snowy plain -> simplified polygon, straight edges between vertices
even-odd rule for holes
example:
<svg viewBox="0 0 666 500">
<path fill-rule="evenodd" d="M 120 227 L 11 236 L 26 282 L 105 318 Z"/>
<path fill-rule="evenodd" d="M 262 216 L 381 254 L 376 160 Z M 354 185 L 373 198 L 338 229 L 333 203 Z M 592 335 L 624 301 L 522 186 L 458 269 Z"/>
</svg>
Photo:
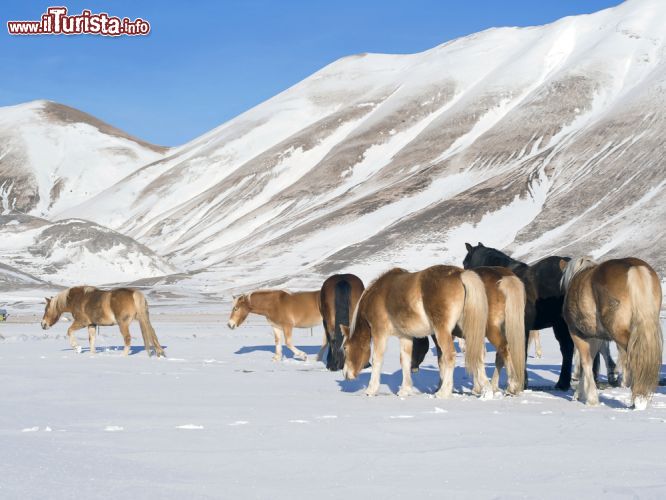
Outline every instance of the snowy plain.
<svg viewBox="0 0 666 500">
<path fill-rule="evenodd" d="M 97 344 L 101 352 L 91 357 L 83 331 L 77 336 L 85 352 L 74 354 L 65 337 L 66 321 L 43 333 L 35 319 L 0 324 L 0 378 L 0 453 L 3 465 L 0 498 L 119 498 L 140 493 L 142 498 L 471 498 L 560 498 L 564 496 L 618 498 L 663 498 L 666 493 L 666 464 L 663 447 L 666 424 L 666 390 L 661 386 L 646 412 L 627 410 L 628 389 L 604 389 L 600 406 L 592 409 L 571 400 L 572 392 L 528 391 L 519 396 L 483 401 L 469 394 L 471 384 L 458 353 L 454 398 L 442 401 L 431 396 L 438 382 L 435 357 L 430 354 L 413 382 L 422 393 L 403 400 L 395 395 L 400 382 L 397 339 L 391 340 L 384 365 L 380 395 L 369 399 L 363 392 L 370 375 L 365 370 L 357 381 L 343 381 L 341 374 L 328 372 L 315 358 L 321 340 L 322 328 L 295 331 L 296 345 L 310 354 L 307 362 L 295 360 L 286 348 L 283 362 L 271 362 L 273 343 L 270 327 L 260 318 L 251 316 L 248 323 L 233 332 L 225 327 L 228 305 L 193 316 L 153 307 L 153 320 L 168 359 L 148 358 L 142 348 L 137 326 L 133 326 L 133 354 L 126 358 L 120 354 L 121 336 L 115 327 L 102 328 Z M 555 383 L 561 359 L 551 331 L 543 331 L 543 359 L 529 358 L 530 383 L 537 388 Z M 488 352 L 486 360 L 489 374 L 495 353 Z"/>
</svg>

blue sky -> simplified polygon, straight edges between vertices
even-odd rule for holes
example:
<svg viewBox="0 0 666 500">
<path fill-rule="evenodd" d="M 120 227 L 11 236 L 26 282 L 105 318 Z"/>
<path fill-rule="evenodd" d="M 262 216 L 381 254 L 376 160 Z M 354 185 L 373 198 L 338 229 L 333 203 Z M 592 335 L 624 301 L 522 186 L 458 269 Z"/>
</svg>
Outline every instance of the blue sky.
<svg viewBox="0 0 666 500">
<path fill-rule="evenodd" d="M 0 106 L 47 98 L 76 107 L 148 141 L 165 145 L 178 145 L 196 137 L 274 95 L 342 56 L 363 52 L 410 53 L 424 50 L 454 38 L 495 26 L 528 26 L 548 23 L 564 16 L 588 13 L 619 4 L 621 0 L 398 0 L 241 0 L 177 2 L 118 1 L 52 2 L 11 0 L 2 3 L 0 39 Z M 50 36 L 28 37 L 8 36 L 6 20 L 38 20 L 48 5 L 66 5 L 71 13 L 79 13 L 84 8 L 121 17 L 140 17 L 150 22 L 153 30 L 148 37 Z"/>
</svg>

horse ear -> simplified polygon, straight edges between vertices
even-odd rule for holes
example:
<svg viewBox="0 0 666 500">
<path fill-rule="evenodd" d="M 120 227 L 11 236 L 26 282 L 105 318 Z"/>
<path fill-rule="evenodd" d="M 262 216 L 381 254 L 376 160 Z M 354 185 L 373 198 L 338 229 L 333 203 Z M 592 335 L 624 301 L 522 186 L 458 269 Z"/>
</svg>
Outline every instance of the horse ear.
<svg viewBox="0 0 666 500">
<path fill-rule="evenodd" d="M 478 246 L 480 247 L 484 247 L 484 245 L 480 242 L 478 242 Z"/>
<path fill-rule="evenodd" d="M 51 298 L 47 297 L 45 297 L 45 300 L 47 304 L 49 304 L 51 300 Z"/>
<path fill-rule="evenodd" d="M 568 264 L 568 263 L 566 260 L 562 259 L 560 259 L 559 266 L 562 272 L 564 272 Z"/>
<path fill-rule="evenodd" d="M 350 331 L 348 326 L 341 324 L 340 327 L 342 332 L 345 337 L 348 337 L 349 335 L 349 331 Z"/>
<path fill-rule="evenodd" d="M 468 252 L 471 252 L 473 248 L 472 245 L 466 242 L 465 245 Z"/>
</svg>

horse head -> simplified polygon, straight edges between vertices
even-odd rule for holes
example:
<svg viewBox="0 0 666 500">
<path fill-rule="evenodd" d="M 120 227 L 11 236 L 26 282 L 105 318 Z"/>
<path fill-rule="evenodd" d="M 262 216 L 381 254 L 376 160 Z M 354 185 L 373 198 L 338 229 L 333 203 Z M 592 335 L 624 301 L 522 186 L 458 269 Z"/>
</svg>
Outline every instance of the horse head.
<svg viewBox="0 0 666 500">
<path fill-rule="evenodd" d="M 477 246 L 473 246 L 469 243 L 465 243 L 467 253 L 463 261 L 463 265 L 464 269 L 471 269 L 484 266 L 493 266 L 508 267 L 514 269 L 525 266 L 525 264 L 512 258 L 499 250 L 489 247 L 484 246 L 480 241 Z"/>
<path fill-rule="evenodd" d="M 62 313 L 59 309 L 58 304 L 57 298 L 52 297 L 50 298 L 45 298 L 46 302 L 45 310 L 43 317 L 41 321 L 41 326 L 44 330 L 48 329 L 56 323 L 57 323 Z"/>
<path fill-rule="evenodd" d="M 345 361 L 343 369 L 343 374 L 346 380 L 352 380 L 356 378 L 361 370 L 367 366 L 370 360 L 371 346 L 371 335 L 369 326 L 366 321 L 357 319 L 352 332 L 346 325 L 340 325 L 344 338 L 343 343 L 343 347 L 345 355 Z"/>
<path fill-rule="evenodd" d="M 251 310 L 250 303 L 250 297 L 246 294 L 233 297 L 233 305 L 227 325 L 230 329 L 233 329 L 240 326 L 244 322 Z"/>
</svg>

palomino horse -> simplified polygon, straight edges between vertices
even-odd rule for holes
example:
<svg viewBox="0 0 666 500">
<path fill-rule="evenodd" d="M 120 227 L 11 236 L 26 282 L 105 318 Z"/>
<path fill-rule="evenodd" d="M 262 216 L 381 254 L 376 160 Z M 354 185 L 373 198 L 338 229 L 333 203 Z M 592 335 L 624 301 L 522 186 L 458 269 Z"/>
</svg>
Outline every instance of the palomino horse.
<svg viewBox="0 0 666 500">
<path fill-rule="evenodd" d="M 271 325 L 273 329 L 275 341 L 275 354 L 272 360 L 277 361 L 282 360 L 282 335 L 287 346 L 293 353 L 296 358 L 306 360 L 308 355 L 294 346 L 292 339 L 292 328 L 310 328 L 319 324 L 322 320 L 319 304 L 320 291 L 295 292 L 291 293 L 283 290 L 259 290 L 235 297 L 228 322 L 228 328 L 233 329 L 241 325 L 250 313 L 264 316 Z"/>
<path fill-rule="evenodd" d="M 645 262 L 636 258 L 613 259 L 598 264 L 587 256 L 568 263 L 562 281 L 562 288 L 565 293 L 563 314 L 580 355 L 583 374 L 575 396 L 590 405 L 597 405 L 599 400 L 593 376 L 592 361 L 602 340 L 612 340 L 616 342 L 622 358 L 626 360 L 623 376 L 625 382 L 631 389 L 633 406 L 637 409 L 645 409 L 658 383 L 661 366 L 663 342 L 659 317 L 662 297 L 660 281 L 655 271 Z"/>
<path fill-rule="evenodd" d="M 325 342 L 318 357 L 320 361 L 327 343 L 329 347 L 326 365 L 329 370 L 334 371 L 341 370 L 344 364 L 343 335 L 340 325 L 349 326 L 352 314 L 364 289 L 364 285 L 361 279 L 352 274 L 336 274 L 326 279 L 322 286 L 320 294 L 320 308 L 325 334 Z"/>
<path fill-rule="evenodd" d="M 574 346 L 565 321 L 562 316 L 562 307 L 564 295 L 560 287 L 560 283 L 564 269 L 570 259 L 566 257 L 547 257 L 531 265 L 515 260 L 498 250 L 486 247 L 481 242 L 475 247 L 466 242 L 467 254 L 463 263 L 464 269 L 472 269 L 483 266 L 495 266 L 508 267 L 524 282 L 526 295 L 525 322 L 525 331 L 536 330 L 552 327 L 563 357 L 559 379 L 555 386 L 558 390 L 566 390 L 570 389 L 572 361 Z"/>
<path fill-rule="evenodd" d="M 345 338 L 345 354 L 344 375 L 346 379 L 354 379 L 369 360 L 371 340 L 373 345 L 372 362 L 372 373 L 366 394 L 373 397 L 378 392 L 382 364 L 388 336 L 393 335 L 400 337 L 401 352 L 400 357 L 403 379 L 398 395 L 405 396 L 413 392 L 411 374 L 412 338 L 425 337 L 434 331 L 442 353 L 439 359 L 440 374 L 442 383 L 435 396 L 446 398 L 452 395 L 455 352 L 453 344 L 454 330 L 459 329 L 466 342 L 465 358 L 467 371 L 473 375 L 482 397 L 492 393 L 485 371 L 483 361 L 485 350 L 484 341 L 488 310 L 484 284 L 476 273 L 451 266 L 438 265 L 419 272 L 411 273 L 403 269 L 393 269 L 382 275 L 365 290 L 355 310 L 350 328 L 342 327 Z"/>
<path fill-rule="evenodd" d="M 125 346 L 123 354 L 129 355 L 131 339 L 129 328 L 130 323 L 134 320 L 138 321 L 140 326 L 145 348 L 149 356 L 154 352 L 158 357 L 165 355 L 149 319 L 148 305 L 144 295 L 138 290 L 123 288 L 111 290 L 101 290 L 88 286 L 80 286 L 67 289 L 62 291 L 52 298 L 46 298 L 46 307 L 41 323 L 41 327 L 45 330 L 57 323 L 63 313 L 70 312 L 74 320 L 67 330 L 70 343 L 73 349 L 80 353 L 82 348 L 77 344 L 74 332 L 87 326 L 89 335 L 90 351 L 93 355 L 96 351 L 95 344 L 96 326 L 109 326 L 117 324 L 123 336 Z"/>
<path fill-rule="evenodd" d="M 507 268 L 499 267 L 481 267 L 473 269 L 482 279 L 488 301 L 488 315 L 486 327 L 486 338 L 496 347 L 495 369 L 492 377 L 491 384 L 494 392 L 499 391 L 499 379 L 502 368 L 506 365 L 509 381 L 507 393 L 512 394 L 518 394 L 523 391 L 525 367 L 525 333 L 524 326 L 525 292 L 523 284 L 519 278 Z M 428 348 L 427 338 L 415 340 L 412 356 L 412 370 L 423 361 Z M 438 357 L 441 351 L 437 345 Z M 474 387 L 476 393 L 480 388 Z"/>
</svg>

